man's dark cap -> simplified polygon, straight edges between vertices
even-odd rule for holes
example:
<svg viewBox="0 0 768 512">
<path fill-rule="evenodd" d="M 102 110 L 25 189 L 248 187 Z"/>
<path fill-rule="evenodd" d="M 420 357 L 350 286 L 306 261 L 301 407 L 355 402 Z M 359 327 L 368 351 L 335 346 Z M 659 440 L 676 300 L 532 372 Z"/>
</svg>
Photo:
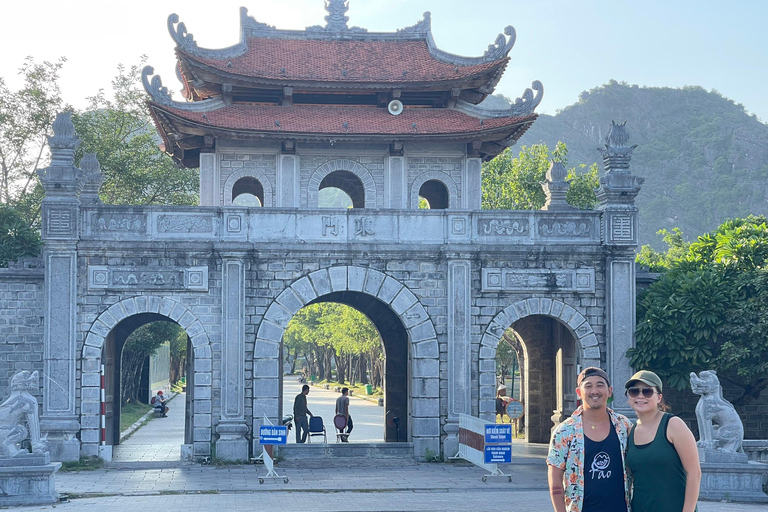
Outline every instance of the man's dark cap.
<svg viewBox="0 0 768 512">
<path fill-rule="evenodd" d="M 598 367 L 587 367 L 581 371 L 577 379 L 577 386 L 580 386 L 583 380 L 589 377 L 596 376 L 603 378 L 610 387 L 610 382 L 607 373 L 602 369 Z"/>
</svg>

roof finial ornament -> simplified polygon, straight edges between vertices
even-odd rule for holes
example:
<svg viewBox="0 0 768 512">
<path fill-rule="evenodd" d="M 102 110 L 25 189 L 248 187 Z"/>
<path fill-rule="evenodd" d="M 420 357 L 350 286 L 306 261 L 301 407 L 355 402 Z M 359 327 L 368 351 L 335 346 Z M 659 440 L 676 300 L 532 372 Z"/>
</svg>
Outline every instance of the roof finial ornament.
<svg viewBox="0 0 768 512">
<path fill-rule="evenodd" d="M 145 66 L 142 71 L 142 82 L 145 90 L 149 94 L 153 101 L 163 105 L 169 106 L 174 103 L 168 91 L 167 87 L 163 86 L 159 75 L 153 77 L 150 82 L 148 78 L 149 76 L 154 74 L 154 68 L 151 66 Z"/>
<path fill-rule="evenodd" d="M 517 116 L 531 114 L 540 103 L 543 97 L 543 84 L 537 80 L 532 83 L 532 88 L 526 88 L 522 96 L 522 97 L 516 99 L 510 109 L 510 115 L 514 115 Z M 533 91 L 538 91 L 538 94 L 534 97 Z"/>
<path fill-rule="evenodd" d="M 509 52 L 510 52 L 516 41 L 516 31 L 511 25 L 506 27 L 503 34 L 499 34 L 494 44 L 489 45 L 488 48 L 484 54 L 484 57 L 489 61 L 495 61 L 506 57 Z M 508 41 L 505 37 L 504 34 L 510 37 Z"/>
<path fill-rule="evenodd" d="M 325 0 L 325 10 L 329 13 L 325 18 L 327 23 L 326 28 L 327 30 L 335 32 L 342 32 L 348 30 L 347 23 L 349 19 L 345 14 L 349 8 L 348 4 L 348 0 Z"/>
<path fill-rule="evenodd" d="M 168 29 L 171 36 L 176 42 L 178 46 L 188 49 L 193 49 L 197 48 L 197 44 L 192 34 L 188 34 L 185 24 L 183 22 L 179 22 L 179 17 L 176 13 L 172 13 L 168 18 L 167 23 Z M 178 25 L 174 28 L 177 23 Z"/>
</svg>

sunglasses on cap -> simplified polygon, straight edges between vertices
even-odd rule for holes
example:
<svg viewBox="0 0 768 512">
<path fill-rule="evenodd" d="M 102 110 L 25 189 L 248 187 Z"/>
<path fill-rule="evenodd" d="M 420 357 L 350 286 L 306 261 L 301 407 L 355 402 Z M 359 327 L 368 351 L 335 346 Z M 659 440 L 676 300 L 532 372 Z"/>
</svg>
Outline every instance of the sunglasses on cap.
<svg viewBox="0 0 768 512">
<path fill-rule="evenodd" d="M 636 398 L 642 393 L 643 397 L 647 398 L 651 398 L 656 392 L 655 388 L 645 387 L 642 388 L 638 387 L 631 387 L 626 390 L 628 396 L 632 398 Z"/>
</svg>

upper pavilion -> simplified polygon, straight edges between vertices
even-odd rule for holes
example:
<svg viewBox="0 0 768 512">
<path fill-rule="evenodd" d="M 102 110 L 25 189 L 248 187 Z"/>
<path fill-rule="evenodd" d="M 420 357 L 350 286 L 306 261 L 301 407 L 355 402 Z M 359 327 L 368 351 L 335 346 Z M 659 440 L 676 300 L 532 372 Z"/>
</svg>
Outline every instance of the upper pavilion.
<svg viewBox="0 0 768 512">
<path fill-rule="evenodd" d="M 543 87 L 537 80 L 509 108 L 487 109 L 480 103 L 493 92 L 509 61 L 508 55 L 515 42 L 515 29 L 509 25 L 481 57 L 461 57 L 438 49 L 433 39 L 429 12 L 415 25 L 392 32 L 372 32 L 347 25 L 347 0 L 326 0 L 326 26 L 314 26 L 301 30 L 282 30 L 257 21 L 242 7 L 240 13 L 240 43 L 224 49 L 201 49 L 175 13 L 168 17 L 168 30 L 176 43 L 177 75 L 183 86 L 184 103 L 172 99 L 151 67 L 144 68 L 142 79 L 151 99 L 148 105 L 167 150 L 183 167 L 199 167 L 201 153 L 218 153 L 220 144 L 229 145 L 234 141 L 279 145 L 280 154 L 294 154 L 302 148 L 331 143 L 371 148 L 383 144 L 391 155 L 405 155 L 409 150 L 437 144 L 461 145 L 466 157 L 489 160 L 517 141 L 538 116 L 534 110 L 542 99 Z"/>
</svg>

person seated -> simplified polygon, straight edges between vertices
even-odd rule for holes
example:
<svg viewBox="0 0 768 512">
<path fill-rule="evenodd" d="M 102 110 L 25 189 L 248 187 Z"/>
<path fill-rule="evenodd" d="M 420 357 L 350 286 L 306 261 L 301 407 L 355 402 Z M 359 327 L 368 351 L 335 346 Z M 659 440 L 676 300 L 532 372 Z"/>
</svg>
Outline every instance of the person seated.
<svg viewBox="0 0 768 512">
<path fill-rule="evenodd" d="M 154 409 L 154 413 L 159 413 L 163 417 L 167 417 L 167 413 L 170 407 L 166 406 L 166 401 L 162 390 L 158 390 L 156 395 L 152 398 L 150 402 Z"/>
</svg>

